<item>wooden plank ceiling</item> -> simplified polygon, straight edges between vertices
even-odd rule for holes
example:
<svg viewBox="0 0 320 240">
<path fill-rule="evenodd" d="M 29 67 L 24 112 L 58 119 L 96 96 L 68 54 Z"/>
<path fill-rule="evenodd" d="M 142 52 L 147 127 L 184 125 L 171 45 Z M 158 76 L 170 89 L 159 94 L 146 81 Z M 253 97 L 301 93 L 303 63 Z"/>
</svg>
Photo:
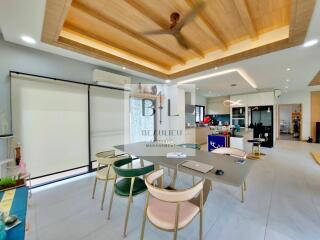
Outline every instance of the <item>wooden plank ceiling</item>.
<svg viewBox="0 0 320 240">
<path fill-rule="evenodd" d="M 47 0 L 46 13 L 43 30 L 42 41 L 130 68 L 164 78 L 175 78 L 199 71 L 296 45 L 303 42 L 316 0 L 207 0 L 203 1 L 197 0 Z M 156 31 L 170 28 L 170 15 L 175 12 L 181 16 L 178 22 L 189 14 L 191 10 L 201 5 L 202 6 L 193 19 L 182 27 L 180 33 L 187 47 L 183 47 L 172 34 L 150 35 L 145 33 L 149 31 Z"/>
</svg>

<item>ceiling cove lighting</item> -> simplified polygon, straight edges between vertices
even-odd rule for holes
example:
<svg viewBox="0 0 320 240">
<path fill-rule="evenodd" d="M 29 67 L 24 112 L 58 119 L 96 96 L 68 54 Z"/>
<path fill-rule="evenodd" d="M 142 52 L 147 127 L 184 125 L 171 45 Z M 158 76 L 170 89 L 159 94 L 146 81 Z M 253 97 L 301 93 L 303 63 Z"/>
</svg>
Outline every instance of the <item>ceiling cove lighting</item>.
<svg viewBox="0 0 320 240">
<path fill-rule="evenodd" d="M 304 47 L 310 47 L 315 45 L 320 41 L 317 39 L 313 39 L 311 40 L 310 40 L 304 43 L 303 46 Z"/>
<path fill-rule="evenodd" d="M 237 72 L 241 77 L 245 79 L 250 86 L 256 89 L 257 87 L 257 86 L 251 77 L 249 77 L 245 71 L 241 69 L 228 69 L 230 70 L 226 70 L 209 74 L 208 74 L 201 76 L 192 78 L 178 82 L 177 84 L 182 84 L 189 83 L 206 79 L 213 77 L 221 76 L 227 74 Z"/>
<path fill-rule="evenodd" d="M 29 36 L 24 35 L 20 37 L 22 38 L 21 39 L 25 42 L 29 44 L 35 44 L 36 42 L 34 38 L 33 40 L 33 38 Z"/>
</svg>

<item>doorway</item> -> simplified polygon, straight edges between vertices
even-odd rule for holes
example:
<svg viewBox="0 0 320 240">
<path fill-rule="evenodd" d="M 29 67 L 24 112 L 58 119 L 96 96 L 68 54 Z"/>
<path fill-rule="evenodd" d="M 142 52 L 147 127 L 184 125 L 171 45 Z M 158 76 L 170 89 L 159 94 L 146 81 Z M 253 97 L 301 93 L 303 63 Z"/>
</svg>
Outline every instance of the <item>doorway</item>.
<svg viewBox="0 0 320 240">
<path fill-rule="evenodd" d="M 302 104 L 280 104 L 279 107 L 279 120 L 278 124 L 279 134 L 279 139 L 282 140 L 286 140 L 297 141 L 301 140 L 301 136 L 302 116 Z"/>
</svg>

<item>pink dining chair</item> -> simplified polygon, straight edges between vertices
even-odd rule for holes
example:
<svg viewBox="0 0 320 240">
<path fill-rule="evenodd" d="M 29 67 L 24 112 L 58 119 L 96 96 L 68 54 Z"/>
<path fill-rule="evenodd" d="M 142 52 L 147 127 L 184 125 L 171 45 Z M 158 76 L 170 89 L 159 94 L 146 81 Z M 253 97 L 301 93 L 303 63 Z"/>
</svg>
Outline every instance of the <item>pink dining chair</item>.
<svg viewBox="0 0 320 240">
<path fill-rule="evenodd" d="M 248 154 L 244 151 L 240 149 L 234 148 L 221 147 L 213 150 L 211 152 L 224 155 L 228 155 L 243 159 L 245 159 L 247 155 Z M 244 202 L 244 193 L 247 189 L 247 184 L 245 179 L 243 183 L 241 186 L 241 202 Z"/>
<path fill-rule="evenodd" d="M 148 189 L 142 227 L 140 240 L 143 240 L 146 220 L 147 219 L 155 226 L 160 229 L 165 231 L 174 232 L 174 240 L 177 239 L 178 230 L 185 228 L 199 213 L 200 219 L 199 239 L 202 240 L 203 238 L 203 187 L 204 181 L 200 182 L 191 188 L 183 190 L 168 190 L 156 187 L 155 182 L 158 178 L 162 177 L 164 173 L 163 169 L 153 172 L 146 177 L 145 182 Z M 188 201 L 194 198 L 200 194 L 200 203 L 198 206 Z"/>
<path fill-rule="evenodd" d="M 232 148 L 223 147 L 219 148 L 218 148 L 211 151 L 211 152 L 219 154 L 228 155 L 240 158 L 246 158 L 247 154 L 245 151 L 235 148 Z"/>
</svg>

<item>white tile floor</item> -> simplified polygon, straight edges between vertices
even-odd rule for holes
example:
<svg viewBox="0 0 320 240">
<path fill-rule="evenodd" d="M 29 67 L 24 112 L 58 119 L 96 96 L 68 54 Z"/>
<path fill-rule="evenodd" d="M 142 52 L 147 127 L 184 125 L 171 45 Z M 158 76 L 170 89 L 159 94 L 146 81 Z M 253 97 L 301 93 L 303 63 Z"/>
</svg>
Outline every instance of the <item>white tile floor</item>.
<svg viewBox="0 0 320 240">
<path fill-rule="evenodd" d="M 239 201 L 239 189 L 216 183 L 213 190 L 210 194 L 205 206 L 205 239 L 228 240 L 314 240 L 320 239 L 320 166 L 315 163 L 310 155 L 311 150 L 320 150 L 320 145 L 289 141 L 278 141 L 274 149 L 262 149 L 267 155 L 263 160 L 257 161 L 247 181 L 248 187 L 245 204 Z M 107 210 L 111 188 L 108 189 L 104 211 L 99 210 L 102 188 L 102 184 L 98 185 L 96 199 L 91 201 L 91 194 L 93 183 L 93 175 L 82 177 L 66 184 L 59 184 L 52 188 L 35 190 L 30 201 L 29 215 L 30 223 L 29 240 L 101 240 L 121 239 L 122 231 L 127 203 L 126 199 L 115 197 L 111 219 L 107 221 Z M 135 198 L 130 216 L 127 240 L 139 239 L 145 198 L 144 194 Z M 172 234 L 155 229 L 149 222 L 146 227 L 145 240 L 171 240 Z M 179 232 L 178 239 L 198 240 L 198 219 L 185 229 Z M 181 184 L 191 182 L 191 178 L 184 176 L 179 178 Z"/>
</svg>

